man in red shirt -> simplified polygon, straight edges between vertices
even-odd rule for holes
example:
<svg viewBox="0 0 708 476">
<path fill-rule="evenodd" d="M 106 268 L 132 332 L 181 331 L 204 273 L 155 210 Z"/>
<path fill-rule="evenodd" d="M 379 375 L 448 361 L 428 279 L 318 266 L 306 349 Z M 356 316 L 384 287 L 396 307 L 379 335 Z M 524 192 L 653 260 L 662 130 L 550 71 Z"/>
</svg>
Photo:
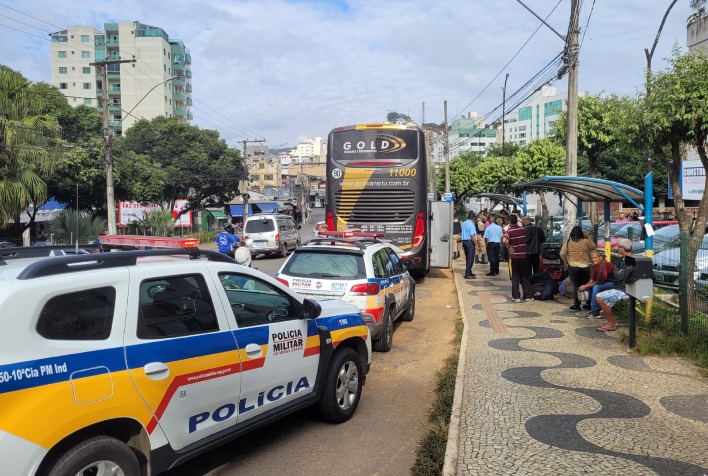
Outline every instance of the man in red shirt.
<svg viewBox="0 0 708 476">
<path fill-rule="evenodd" d="M 502 240 L 508 251 L 509 259 L 511 263 L 512 297 L 515 302 L 529 301 L 533 300 L 532 288 L 530 280 L 530 264 L 527 255 L 526 247 L 527 239 L 526 229 L 518 224 L 518 215 L 511 214 L 509 218 L 510 225 Z M 521 285 L 523 293 L 523 300 L 518 286 Z"/>
</svg>

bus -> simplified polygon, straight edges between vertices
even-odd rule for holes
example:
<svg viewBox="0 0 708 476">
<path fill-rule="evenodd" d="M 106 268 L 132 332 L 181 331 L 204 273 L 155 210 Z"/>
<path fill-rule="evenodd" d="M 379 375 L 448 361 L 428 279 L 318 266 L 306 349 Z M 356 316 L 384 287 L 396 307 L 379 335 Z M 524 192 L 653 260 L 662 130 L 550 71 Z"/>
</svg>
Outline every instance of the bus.
<svg viewBox="0 0 708 476">
<path fill-rule="evenodd" d="M 329 132 L 326 165 L 326 185 L 325 218 L 328 229 L 337 231 L 354 230 L 365 232 L 383 233 L 385 238 L 405 252 L 404 257 L 412 260 L 414 264 L 411 270 L 413 274 L 424 275 L 430 268 L 429 229 L 429 204 L 427 198 L 428 153 L 423 130 L 415 125 L 381 124 L 361 124 L 336 128 Z"/>
</svg>

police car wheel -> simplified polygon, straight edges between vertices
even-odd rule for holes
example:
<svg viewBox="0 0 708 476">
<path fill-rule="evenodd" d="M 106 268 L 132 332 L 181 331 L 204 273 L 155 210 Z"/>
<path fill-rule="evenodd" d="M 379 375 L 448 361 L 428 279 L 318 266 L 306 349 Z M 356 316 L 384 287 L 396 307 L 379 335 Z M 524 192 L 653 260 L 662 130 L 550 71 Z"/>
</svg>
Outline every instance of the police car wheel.
<svg viewBox="0 0 708 476">
<path fill-rule="evenodd" d="M 384 325 L 380 337 L 372 342 L 373 346 L 373 350 L 377 352 L 386 352 L 390 351 L 392 347 L 393 325 L 393 318 L 389 309 L 384 316 Z"/>
<path fill-rule="evenodd" d="M 52 468 L 48 475 L 57 476 L 107 474 L 118 476 L 129 476 L 141 474 L 140 466 L 136 456 L 130 448 L 119 440 L 109 437 L 94 437 L 75 446 L 61 457 Z"/>
<path fill-rule="evenodd" d="M 416 287 L 412 286 L 409 298 L 408 306 L 406 310 L 402 315 L 401 320 L 409 322 L 414 320 L 415 314 L 415 288 Z"/>
<path fill-rule="evenodd" d="M 350 348 L 344 347 L 335 352 L 326 372 L 322 393 L 317 408 L 320 418 L 333 423 L 341 423 L 350 419 L 357 407 L 360 399 L 362 388 L 362 369 L 360 359 L 356 351 Z"/>
</svg>

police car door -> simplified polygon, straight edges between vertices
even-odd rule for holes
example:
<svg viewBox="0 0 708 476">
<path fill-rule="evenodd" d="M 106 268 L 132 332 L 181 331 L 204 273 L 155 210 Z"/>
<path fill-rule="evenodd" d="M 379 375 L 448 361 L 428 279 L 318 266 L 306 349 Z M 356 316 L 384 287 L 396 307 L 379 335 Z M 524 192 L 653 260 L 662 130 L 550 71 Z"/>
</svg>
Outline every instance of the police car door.
<svg viewBox="0 0 708 476">
<path fill-rule="evenodd" d="M 239 423 L 313 392 L 319 359 L 319 337 L 315 321 L 301 318 L 301 307 L 295 298 L 275 285 L 245 273 L 223 272 L 219 276 L 230 304 L 237 329 L 235 333 L 243 364 L 240 398 L 238 405 Z"/>
<path fill-rule="evenodd" d="M 406 269 L 399 257 L 392 248 L 386 248 L 393 267 L 394 278 L 392 277 L 393 288 L 396 299 L 397 313 L 399 313 L 406 309 L 410 290 L 410 283 Z"/>
<path fill-rule="evenodd" d="M 139 267 L 131 271 L 131 289 L 125 335 L 126 360 L 134 383 L 153 413 L 147 429 L 154 440 L 158 425 L 163 431 L 172 448 L 178 450 L 235 424 L 237 420 L 237 408 L 241 377 L 239 355 L 234 337 L 220 303 L 211 298 L 217 290 L 215 284 L 199 273 L 154 277 L 154 271 Z"/>
</svg>

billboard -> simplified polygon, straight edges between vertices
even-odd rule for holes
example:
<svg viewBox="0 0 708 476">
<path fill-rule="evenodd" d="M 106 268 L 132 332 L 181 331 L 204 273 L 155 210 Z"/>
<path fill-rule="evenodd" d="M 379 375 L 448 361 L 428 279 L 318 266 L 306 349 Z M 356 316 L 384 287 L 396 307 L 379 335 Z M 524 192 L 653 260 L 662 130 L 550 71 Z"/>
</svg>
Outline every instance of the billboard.
<svg viewBox="0 0 708 476">
<path fill-rule="evenodd" d="M 706 177 L 706 172 L 700 160 L 685 160 L 681 162 L 681 172 L 680 187 L 682 194 L 684 200 L 702 200 Z M 670 184 L 668 190 L 668 198 L 673 200 L 673 194 Z"/>
<path fill-rule="evenodd" d="M 128 226 L 135 221 L 141 220 L 152 211 L 162 209 L 161 205 L 154 203 L 144 203 L 133 201 L 118 201 L 118 225 L 123 227 Z M 192 227 L 192 212 L 191 210 L 179 217 L 175 225 L 177 227 Z M 179 212 L 189 205 L 187 199 L 177 199 L 173 208 L 172 213 L 173 218 L 176 218 Z"/>
</svg>

